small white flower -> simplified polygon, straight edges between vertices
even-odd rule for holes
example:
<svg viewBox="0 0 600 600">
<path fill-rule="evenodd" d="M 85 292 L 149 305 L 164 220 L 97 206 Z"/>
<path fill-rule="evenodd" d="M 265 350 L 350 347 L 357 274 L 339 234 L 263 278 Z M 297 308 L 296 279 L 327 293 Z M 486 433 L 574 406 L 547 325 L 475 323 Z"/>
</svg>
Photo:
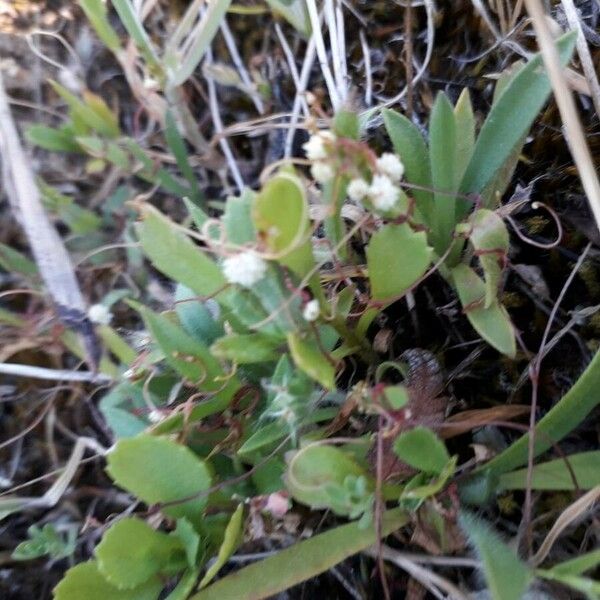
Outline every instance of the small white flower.
<svg viewBox="0 0 600 600">
<path fill-rule="evenodd" d="M 227 258 L 223 262 L 223 272 L 228 282 L 241 285 L 245 287 L 250 287 L 262 279 L 265 275 L 267 267 L 267 263 L 260 257 L 252 251 L 245 251 Z"/>
<path fill-rule="evenodd" d="M 394 207 L 399 197 L 399 189 L 387 175 L 375 175 L 369 189 L 369 197 L 374 207 L 378 210 L 383 211 L 387 211 Z"/>
<path fill-rule="evenodd" d="M 327 163 L 323 162 L 315 162 L 311 168 L 311 174 L 315 181 L 319 183 L 324 184 L 331 180 L 334 176 L 334 171 L 332 167 Z"/>
<path fill-rule="evenodd" d="M 112 318 L 112 314 L 106 306 L 102 304 L 93 304 L 88 310 L 88 318 L 94 323 L 103 325 L 107 325 L 111 322 Z"/>
<path fill-rule="evenodd" d="M 305 151 L 306 155 L 309 160 L 323 160 L 327 158 L 328 154 L 325 142 L 333 142 L 335 139 L 334 135 L 328 131 L 323 131 L 311 136 L 308 141 L 302 146 Z"/>
<path fill-rule="evenodd" d="M 151 410 L 148 414 L 148 420 L 152 423 L 159 423 L 162 419 L 163 421 L 163 414 L 159 411 L 155 409 Z"/>
<path fill-rule="evenodd" d="M 404 166 L 396 154 L 388 153 L 383 153 L 377 160 L 376 165 L 381 174 L 386 175 L 394 182 L 398 182 L 402 177 L 404 173 Z"/>
<path fill-rule="evenodd" d="M 349 184 L 347 189 L 347 193 L 350 199 L 354 201 L 362 201 L 369 192 L 369 186 L 368 182 L 361 178 L 357 178 L 352 180 Z"/>
<path fill-rule="evenodd" d="M 319 302 L 315 299 L 308 301 L 304 307 L 303 312 L 303 317 L 306 321 L 310 322 L 314 322 L 318 318 L 320 311 Z"/>
</svg>

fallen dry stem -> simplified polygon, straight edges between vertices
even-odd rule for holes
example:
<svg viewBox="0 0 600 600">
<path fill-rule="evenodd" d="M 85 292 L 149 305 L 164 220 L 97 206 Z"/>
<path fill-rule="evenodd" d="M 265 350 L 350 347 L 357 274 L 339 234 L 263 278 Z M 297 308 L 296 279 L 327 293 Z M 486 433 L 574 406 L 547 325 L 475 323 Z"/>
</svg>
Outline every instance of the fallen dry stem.
<svg viewBox="0 0 600 600">
<path fill-rule="evenodd" d="M 546 69 L 548 73 L 560 114 L 564 124 L 567 141 L 596 222 L 597 227 L 600 231 L 600 184 L 579 117 L 573 96 L 567 84 L 554 41 L 550 32 L 543 7 L 540 0 L 525 0 L 525 6 L 531 18 Z"/>
</svg>

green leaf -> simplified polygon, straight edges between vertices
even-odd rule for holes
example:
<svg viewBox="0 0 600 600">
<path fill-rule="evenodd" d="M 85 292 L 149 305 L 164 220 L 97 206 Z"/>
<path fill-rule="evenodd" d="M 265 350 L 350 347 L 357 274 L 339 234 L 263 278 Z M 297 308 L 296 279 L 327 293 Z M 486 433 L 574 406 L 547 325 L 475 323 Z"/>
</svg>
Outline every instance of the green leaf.
<svg viewBox="0 0 600 600">
<path fill-rule="evenodd" d="M 181 518 L 177 520 L 176 530 L 173 535 L 178 538 L 185 552 L 188 564 L 193 569 L 198 563 L 199 552 L 201 547 L 201 538 L 194 528 L 190 521 L 185 518 Z"/>
<path fill-rule="evenodd" d="M 157 168 L 154 159 L 150 157 L 144 149 L 131 138 L 125 138 L 123 142 L 130 154 L 142 164 L 136 168 L 136 175 L 142 179 L 154 185 L 160 185 L 165 191 L 184 199 L 191 195 L 191 191 L 174 178 L 168 170 L 162 167 Z M 143 209 L 149 209 L 149 205 L 145 205 Z"/>
<path fill-rule="evenodd" d="M 302 0 L 265 0 L 273 11 L 280 14 L 300 33 L 306 37 L 310 36 L 311 30 L 310 21 L 306 7 L 306 3 Z"/>
<path fill-rule="evenodd" d="M 218 265 L 211 259 L 186 236 L 176 229 L 176 225 L 154 208 L 146 204 L 142 208 L 142 222 L 138 224 L 138 235 L 144 251 L 157 269 L 174 280 L 185 285 L 200 296 L 211 296 L 215 294 L 226 285 L 226 281 Z"/>
<path fill-rule="evenodd" d="M 377 536 L 373 525 L 362 529 L 357 522 L 337 527 L 325 533 L 317 535 L 308 540 L 297 543 L 262 561 L 252 564 L 229 575 L 193 596 L 189 600 L 259 600 L 270 597 L 328 570 L 340 562 L 377 542 Z M 402 511 L 395 509 L 383 514 L 381 533 L 385 536 L 405 525 L 408 519 Z"/>
<path fill-rule="evenodd" d="M 600 402 L 600 396 L 597 392 L 600 387 L 600 352 L 598 352 L 574 385 L 561 399 L 536 425 L 534 456 L 537 456 L 549 449 L 576 428 Z M 481 466 L 478 471 L 488 470 L 493 474 L 501 474 L 526 464 L 528 459 L 529 434 L 526 434 L 486 464 Z"/>
<path fill-rule="evenodd" d="M 574 575 L 580 575 L 589 570 L 596 568 L 600 563 L 600 549 L 595 550 L 590 552 L 576 557 L 570 560 L 558 564 L 552 567 L 549 571 L 556 573 Z"/>
<path fill-rule="evenodd" d="M 483 564 L 483 571 L 488 585 L 492 600 L 521 600 L 528 586 L 532 579 L 532 575 L 524 563 L 501 541 L 496 533 L 486 524 L 467 513 L 463 513 L 460 517 L 461 526 L 474 546 Z"/>
<path fill-rule="evenodd" d="M 112 0 L 112 3 L 119 16 L 122 23 L 140 51 L 141 54 L 152 71 L 159 74 L 162 69 L 160 62 L 149 37 L 144 28 L 139 15 L 134 10 L 129 0 Z"/>
<path fill-rule="evenodd" d="M 66 152 L 81 153 L 81 148 L 73 136 L 73 132 L 64 128 L 54 128 L 39 124 L 35 124 L 28 127 L 25 133 L 25 137 L 29 143 L 49 151 L 58 152 Z"/>
<path fill-rule="evenodd" d="M 533 466 L 531 487 L 535 490 L 575 490 L 572 473 L 574 475 L 579 489 L 591 489 L 600 484 L 600 451 L 591 451 L 571 455 Z M 500 475 L 499 486 L 499 491 L 506 489 L 527 489 L 527 469 L 525 468 Z"/>
<path fill-rule="evenodd" d="M 209 348 L 187 334 L 183 329 L 163 315 L 155 313 L 144 307 L 140 307 L 140 312 L 153 338 L 164 353 L 166 362 L 189 381 L 194 383 L 202 390 L 217 392 L 225 401 L 229 401 L 239 386 L 236 376 L 230 377 L 225 384 L 226 375 L 217 359 L 211 353 Z"/>
<path fill-rule="evenodd" d="M 335 388 L 335 368 L 324 355 L 318 347 L 316 343 L 302 338 L 298 333 L 290 333 L 287 337 L 288 344 L 293 360 L 298 367 L 310 377 L 316 381 L 326 389 L 331 390 Z"/>
<path fill-rule="evenodd" d="M 390 224 L 385 225 L 372 236 L 366 250 L 369 277 L 371 285 L 371 294 L 373 299 L 385 302 L 390 302 L 396 299 L 411 288 L 426 272 L 431 260 L 432 250 L 428 245 L 425 233 L 413 231 L 407 223 L 398 225 Z"/>
<path fill-rule="evenodd" d="M 212 581 L 218 572 L 227 562 L 237 549 L 241 539 L 243 531 L 243 504 L 240 504 L 231 517 L 225 530 L 223 541 L 219 549 L 216 560 L 208 570 L 200 582 L 199 588 L 204 588 Z"/>
<path fill-rule="evenodd" d="M 424 427 L 417 427 L 399 435 L 394 442 L 394 451 L 400 459 L 418 470 L 438 475 L 442 472 L 450 460 L 450 456 L 444 444 L 431 430 Z"/>
<path fill-rule="evenodd" d="M 106 347 L 122 364 L 127 365 L 133 363 L 137 356 L 136 352 L 115 329 L 107 325 L 100 325 L 96 327 L 96 329 L 99 336 Z"/>
<path fill-rule="evenodd" d="M 187 569 L 182 576 L 174 590 L 164 599 L 167 600 L 187 600 L 189 596 L 194 589 L 198 574 L 196 569 Z"/>
<path fill-rule="evenodd" d="M 197 178 L 190 164 L 186 144 L 177 127 L 175 120 L 171 111 L 168 111 L 165 120 L 165 138 L 171 152 L 175 158 L 179 169 L 189 184 L 191 193 L 191 199 L 196 205 L 201 206 L 205 203 L 205 198 L 199 187 Z"/>
<path fill-rule="evenodd" d="M 493 211 L 486 209 L 479 209 L 470 217 L 471 231 L 470 240 L 483 270 L 485 282 L 485 298 L 484 307 L 488 308 L 497 300 L 498 290 L 500 283 L 504 262 L 508 254 L 509 244 L 509 235 L 504 221 Z"/>
<path fill-rule="evenodd" d="M 472 156 L 475 143 L 475 120 L 469 90 L 468 88 L 464 88 L 458 100 L 454 109 L 456 128 L 456 180 L 457 184 L 462 178 Z"/>
<path fill-rule="evenodd" d="M 398 385 L 394 386 L 387 386 L 384 390 L 384 395 L 391 408 L 395 410 L 398 410 L 404 407 L 409 401 L 409 394 L 406 386 L 402 385 Z"/>
<path fill-rule="evenodd" d="M 229 244 L 242 245 L 255 242 L 256 238 L 256 232 L 252 217 L 252 210 L 255 199 L 255 193 L 251 190 L 245 189 L 241 196 L 228 198 L 226 204 L 224 213 L 222 219 L 222 223 L 224 228 L 227 241 Z"/>
<path fill-rule="evenodd" d="M 223 337 L 219 339 L 211 346 L 210 351 L 216 358 L 233 362 L 237 364 L 250 364 L 264 362 L 276 361 L 280 355 L 280 341 L 274 339 L 259 333 L 253 333 L 249 334 L 234 334 Z"/>
<path fill-rule="evenodd" d="M 444 93 L 440 92 L 436 98 L 432 111 L 430 121 L 430 156 L 432 185 L 435 190 L 432 226 L 432 233 L 433 245 L 438 255 L 443 255 L 452 241 L 452 236 L 456 222 L 456 204 L 455 193 L 457 185 L 456 157 L 457 145 L 456 123 L 452 105 Z"/>
<path fill-rule="evenodd" d="M 400 505 L 405 507 L 413 512 L 419 507 L 424 500 L 434 496 L 443 490 L 449 480 L 454 474 L 456 470 L 457 456 L 450 458 L 438 475 L 432 478 L 424 472 L 419 473 L 406 484 L 400 495 Z"/>
<path fill-rule="evenodd" d="M 19 544 L 12 553 L 12 558 L 19 561 L 24 560 L 30 560 L 47 555 L 53 559 L 58 560 L 73 555 L 76 549 L 76 537 L 77 533 L 76 529 L 71 528 L 66 536 L 58 532 L 53 524 L 49 523 L 44 525 L 41 529 L 34 525 L 29 527 L 27 531 L 29 539 Z"/>
<path fill-rule="evenodd" d="M 190 289 L 182 284 L 178 284 L 175 293 L 175 311 L 184 329 L 193 337 L 205 345 L 209 345 L 224 334 L 223 329 L 220 323 L 216 319 L 220 311 L 218 304 L 213 300 L 208 300 L 204 302 L 197 299 L 197 295 Z"/>
<path fill-rule="evenodd" d="M 288 424 L 284 422 L 277 421 L 268 424 L 255 431 L 244 443 L 238 450 L 238 455 L 249 455 L 262 449 L 268 447 L 290 434 L 290 428 Z M 308 414 L 306 418 L 302 420 L 302 425 L 332 420 L 338 413 L 338 409 L 333 407 L 314 410 Z M 273 378 L 270 383 L 274 386 L 278 385 Z"/>
<path fill-rule="evenodd" d="M 333 123 L 333 131 L 337 136 L 355 140 L 359 140 L 360 136 L 360 127 L 359 118 L 356 112 L 343 109 L 340 109 L 335 115 Z"/>
<path fill-rule="evenodd" d="M 187 448 L 168 439 L 146 435 L 119 440 L 113 450 L 109 453 L 107 471 L 117 485 L 127 490 L 149 505 L 177 501 L 196 495 L 208 489 L 211 484 L 211 476 L 205 463 Z M 186 517 L 193 523 L 197 522 L 207 501 L 207 496 L 202 496 L 164 507 L 162 512 L 174 518 Z"/>
<path fill-rule="evenodd" d="M 163 584 L 156 577 L 133 589 L 123 590 L 112 585 L 101 575 L 96 561 L 87 561 L 69 569 L 61 581 L 54 590 L 54 600 L 156 600 L 159 596 Z"/>
<path fill-rule="evenodd" d="M 541 54 L 536 54 L 509 82 L 494 104 L 483 125 L 474 148 L 473 156 L 462 180 L 460 187 L 462 193 L 480 193 L 502 166 L 521 138 L 529 129 L 541 109 L 547 100 L 551 90 L 551 86 L 545 71 Z M 569 32 L 561 37 L 556 43 L 563 66 L 567 64 L 572 54 L 576 39 L 576 32 Z"/>
<path fill-rule="evenodd" d="M 422 135 L 417 127 L 404 116 L 390 109 L 384 109 L 382 113 L 387 132 L 392 142 L 395 151 L 400 157 L 405 167 L 405 178 L 411 184 L 426 188 L 432 188 L 429 153 Z M 425 219 L 426 223 L 431 224 L 433 205 L 433 195 L 429 190 L 410 189 L 409 194 L 415 198 L 418 210 Z"/>
<path fill-rule="evenodd" d="M 38 179 L 38 184 L 44 205 L 50 212 L 55 214 L 61 220 L 71 229 L 73 233 L 81 235 L 98 231 L 102 224 L 101 218 L 95 213 L 78 205 L 72 198 L 61 193 L 57 190 L 43 181 Z"/>
<path fill-rule="evenodd" d="M 179 554 L 179 563 L 182 568 L 181 560 L 184 555 L 182 547 L 177 539 L 162 532 L 156 531 L 144 521 L 135 517 L 130 517 L 119 520 L 107 530 L 95 551 L 99 569 L 109 583 L 121 589 L 131 589 L 147 581 L 155 575 L 165 571 L 170 562 L 174 560 L 175 554 Z"/>
<path fill-rule="evenodd" d="M 50 80 L 50 83 L 55 92 L 66 102 L 72 112 L 73 119 L 79 119 L 88 127 L 102 135 L 110 138 L 119 137 L 120 131 L 116 119 L 113 114 L 103 101 L 96 95 L 87 92 L 87 102 L 83 102 L 64 87 L 54 81 Z"/>
<path fill-rule="evenodd" d="M 249 437 L 243 445 L 239 448 L 238 453 L 240 455 L 246 455 L 251 454 L 274 443 L 289 434 L 289 428 L 285 423 L 273 422 L 261 428 Z"/>
<path fill-rule="evenodd" d="M 20 252 L 7 245 L 0 243 L 0 265 L 7 273 L 18 274 L 28 277 L 32 277 L 38 275 L 38 270 L 35 263 Z"/>
<path fill-rule="evenodd" d="M 332 489 L 342 488 L 347 477 L 364 477 L 370 479 L 364 469 L 348 454 L 334 446 L 315 443 L 307 446 L 292 454 L 288 459 L 288 466 L 285 477 L 286 487 L 294 499 L 315 509 L 329 508 L 339 515 L 348 515 L 352 507 L 342 498 L 338 499 L 332 496 Z"/>
<path fill-rule="evenodd" d="M 277 255 L 279 262 L 288 267 L 300 277 L 304 277 L 314 265 L 314 261 L 310 239 L 310 227 L 308 205 L 303 184 L 298 177 L 286 172 L 281 172 L 267 182 L 263 188 L 255 197 L 252 209 L 254 224 L 258 233 L 271 253 Z"/>
<path fill-rule="evenodd" d="M 514 330 L 509 316 L 504 307 L 497 302 L 492 303 L 489 308 L 485 308 L 484 303 L 486 292 L 485 282 L 476 274 L 474 270 L 463 264 L 459 264 L 452 271 L 452 277 L 462 305 L 471 324 L 483 339 L 500 352 L 512 358 L 516 355 L 516 344 Z"/>
<path fill-rule="evenodd" d="M 135 413 L 137 409 L 143 409 L 147 407 L 144 396 L 144 392 L 141 386 L 133 384 L 128 381 L 123 381 L 111 389 L 109 393 L 103 397 L 99 404 L 99 408 L 109 427 L 117 438 L 132 437 L 144 431 L 148 425 L 148 421 Z"/>
<path fill-rule="evenodd" d="M 116 54 L 121 51 L 121 47 L 119 38 L 117 34 L 110 24 L 107 15 L 107 11 L 106 4 L 101 0 L 80 0 L 79 4 L 96 32 L 99 38 L 110 51 Z"/>
</svg>

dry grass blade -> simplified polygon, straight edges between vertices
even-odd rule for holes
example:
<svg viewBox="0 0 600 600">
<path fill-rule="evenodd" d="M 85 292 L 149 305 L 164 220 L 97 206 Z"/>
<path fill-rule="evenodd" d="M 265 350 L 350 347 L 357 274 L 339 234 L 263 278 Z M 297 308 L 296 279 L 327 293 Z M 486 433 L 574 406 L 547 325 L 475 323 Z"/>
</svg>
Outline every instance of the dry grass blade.
<svg viewBox="0 0 600 600">
<path fill-rule="evenodd" d="M 531 561 L 534 566 L 541 564 L 547 556 L 556 541 L 562 533 L 571 523 L 580 518 L 595 504 L 600 497 L 600 486 L 596 486 L 562 512 L 559 518 L 558 518 Z"/>
<path fill-rule="evenodd" d="M 546 20 L 546 15 L 540 0 L 525 0 L 525 4 L 532 21 L 539 45 L 566 132 L 566 137 L 584 189 L 591 207 L 598 228 L 600 229 L 600 184 L 578 115 L 576 106 L 571 92 L 568 86 L 560 64 L 558 53 Z"/>
<path fill-rule="evenodd" d="M 43 208 L 33 172 L 24 151 L 8 104 L 1 73 L 0 74 L 0 154 L 2 158 L 3 177 L 8 197 L 15 216 L 24 229 L 40 272 L 49 293 L 57 305 L 58 315 L 65 324 L 82 334 L 89 361 L 93 369 L 97 367 L 100 356 L 100 347 L 92 325 L 86 314 L 86 304 L 79 287 L 71 261 L 62 241 Z"/>
<path fill-rule="evenodd" d="M 56 381 L 69 381 L 99 383 L 109 383 L 113 380 L 110 376 L 100 373 L 52 369 L 11 363 L 0 363 L 0 374 L 5 374 L 22 377 Z"/>
<path fill-rule="evenodd" d="M 423 568 L 404 554 L 383 544 L 381 551 L 384 560 L 391 562 L 405 571 L 432 593 L 435 597 L 442 598 L 446 597 L 456 600 L 468 600 L 468 596 L 464 593 L 448 580 L 427 569 Z M 376 559 L 378 549 L 373 546 L 364 552 Z M 439 589 L 446 595 L 440 595 Z"/>
<path fill-rule="evenodd" d="M 591 54 L 581 26 L 580 17 L 573 0 L 561 0 L 569 25 L 573 30 L 577 31 L 577 50 L 586 79 L 589 86 L 591 96 L 597 115 L 600 115 L 600 86 Z"/>
<path fill-rule="evenodd" d="M 23 497 L 7 496 L 0 499 L 0 520 L 13 513 L 23 510 L 35 508 L 50 508 L 56 505 L 68 487 L 74 476 L 82 460 L 86 447 L 92 450 L 98 455 L 105 455 L 107 450 L 98 444 L 95 439 L 84 437 L 78 437 L 70 457 L 60 475 L 51 487 L 41 497 Z"/>
</svg>

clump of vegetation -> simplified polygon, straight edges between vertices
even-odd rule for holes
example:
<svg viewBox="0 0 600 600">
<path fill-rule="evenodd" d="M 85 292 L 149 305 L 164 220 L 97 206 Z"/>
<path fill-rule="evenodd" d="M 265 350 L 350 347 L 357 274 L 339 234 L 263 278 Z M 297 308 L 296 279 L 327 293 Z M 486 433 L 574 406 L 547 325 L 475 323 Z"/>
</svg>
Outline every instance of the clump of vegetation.
<svg viewBox="0 0 600 600">
<path fill-rule="evenodd" d="M 441 296 L 455 298 L 453 326 L 486 342 L 486 352 L 507 364 L 528 358 L 509 313 L 502 302 L 511 247 L 508 225 L 514 206 L 500 203 L 511 182 L 530 130 L 552 91 L 540 54 L 500 75 L 492 102 L 479 127 L 468 89 L 454 103 L 441 91 L 433 103 L 426 133 L 400 112 L 386 108 L 362 113 L 346 101 L 329 120 L 316 111 L 308 120 L 304 156 L 266 165 L 259 183 L 219 202 L 208 201 L 198 181 L 191 149 L 208 147 L 183 99 L 183 86 L 206 53 L 230 2 L 210 2 L 196 23 L 190 10 L 160 55 L 129 0 L 112 0 L 138 58 L 134 67 L 100 0 L 80 2 L 96 33 L 124 69 L 133 92 L 162 124 L 171 167 L 158 166 L 151 152 L 121 130 L 119 115 L 99 96 L 86 91 L 80 97 L 56 82 L 51 85 L 69 108 L 69 119 L 59 127 L 30 126 L 27 140 L 49 151 L 81 154 L 89 175 L 111 168 L 146 182 L 177 203 L 175 212 L 141 195 L 127 202 L 125 238 L 142 293 L 113 289 L 88 312 L 106 350 L 98 371 L 112 386 L 97 405 L 115 444 L 103 452 L 112 484 L 131 498 L 131 506 L 102 523 L 91 556 L 68 569 L 54 591 L 55 600 L 267 598 L 318 575 L 361 551 L 377 561 L 383 595 L 391 594 L 384 561 L 391 561 L 438 595 L 464 597 L 455 582 L 431 573 L 383 539 L 407 527 L 432 554 L 476 552 L 455 565 L 482 570 L 491 598 L 516 600 L 539 581 L 557 582 L 590 598 L 600 597 L 600 585 L 589 575 L 599 562 L 598 550 L 547 562 L 554 537 L 598 498 L 597 450 L 542 457 L 579 426 L 598 403 L 599 356 L 542 419 L 496 452 L 471 455 L 457 439 L 474 429 L 512 420 L 524 412 L 511 405 L 451 412 L 440 342 L 424 349 L 385 326 L 433 280 Z M 585 490 L 529 562 L 501 539 L 480 511 L 500 494 L 518 490 Z M 115 217 L 108 206 L 102 218 L 40 181 L 47 209 L 59 214 L 73 232 L 94 236 L 97 248 Z M 298 507 L 306 529 L 293 544 L 232 572 L 228 562 L 243 545 L 251 549 L 271 529 L 283 527 L 293 507 Z M 72 527 L 66 538 L 50 525 L 33 529 L 14 554 L 20 561 L 48 555 L 55 561 L 76 554 Z M 310 3 L 269 2 L 300 30 L 310 31 Z M 111 325 L 117 302 L 143 325 L 129 339 Z M 33 280 L 37 266 L 5 246 L 1 262 Z M 150 272 L 174 290 L 172 304 L 166 308 L 148 293 Z M 569 32 L 555 42 L 563 66 L 570 61 L 577 38 Z M 383 146 L 370 139 L 368 126 L 378 111 L 386 134 Z M 5 517 L 27 507 L 25 500 L 0 498 L 0 511 Z M 74 337 L 70 347 L 82 353 Z M 319 532 L 321 517 L 329 528 Z"/>
</svg>

